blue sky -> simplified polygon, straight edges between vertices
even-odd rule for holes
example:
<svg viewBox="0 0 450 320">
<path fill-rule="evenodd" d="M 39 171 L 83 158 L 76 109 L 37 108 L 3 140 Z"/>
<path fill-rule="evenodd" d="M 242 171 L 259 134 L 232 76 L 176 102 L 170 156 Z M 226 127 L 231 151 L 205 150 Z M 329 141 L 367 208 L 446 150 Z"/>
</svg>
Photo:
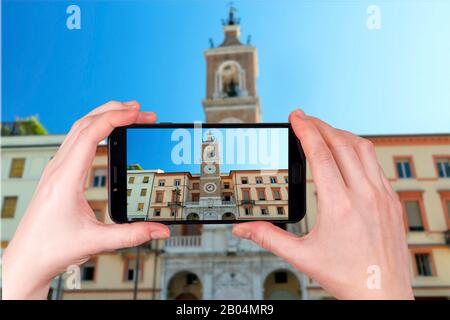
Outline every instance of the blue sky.
<svg viewBox="0 0 450 320">
<path fill-rule="evenodd" d="M 339 1 L 263 1 L 234 1 L 241 21 L 243 42 L 251 34 L 253 44 L 258 47 L 260 76 L 257 85 L 265 121 L 286 121 L 289 111 L 300 105 L 308 113 L 322 118 L 335 126 L 363 134 L 450 132 L 450 18 L 450 1 L 441 0 Z M 76 119 L 107 100 L 140 100 L 143 109 L 157 111 L 160 121 L 189 122 L 204 119 L 201 102 L 205 94 L 205 65 L 203 50 L 209 46 L 208 38 L 212 37 L 217 45 L 223 40 L 221 21 L 226 15 L 228 1 L 69 1 L 7 1 L 2 1 L 2 92 L 3 120 L 9 121 L 18 116 L 38 115 L 51 133 L 65 133 Z M 78 4 L 81 8 L 81 30 L 67 30 L 66 25 L 66 9 L 69 4 Z M 367 7 L 376 3 L 381 10 L 381 30 L 370 30 L 366 27 Z"/>
<path fill-rule="evenodd" d="M 220 166 L 221 173 L 227 173 L 231 170 L 258 169 L 288 169 L 288 128 L 254 129 L 142 129 L 137 128 L 127 130 L 127 164 L 139 164 L 145 169 L 161 169 L 167 172 L 183 172 L 188 171 L 194 174 L 198 174 L 200 170 L 201 148 L 202 139 L 206 140 L 208 133 L 212 134 L 219 146 Z M 230 136 L 232 130 L 236 130 Z"/>
</svg>

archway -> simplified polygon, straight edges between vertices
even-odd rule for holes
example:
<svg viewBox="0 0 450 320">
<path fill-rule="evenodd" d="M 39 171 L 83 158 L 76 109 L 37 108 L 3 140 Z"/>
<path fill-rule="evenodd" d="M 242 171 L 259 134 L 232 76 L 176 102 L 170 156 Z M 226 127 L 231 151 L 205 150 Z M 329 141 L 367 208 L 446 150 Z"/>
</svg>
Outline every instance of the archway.
<svg viewBox="0 0 450 320">
<path fill-rule="evenodd" d="M 200 280 L 196 274 L 189 271 L 182 271 L 175 274 L 170 280 L 168 284 L 168 293 L 167 298 L 171 300 L 196 300 L 202 298 L 202 284 Z"/>
<path fill-rule="evenodd" d="M 270 273 L 266 278 L 264 282 L 264 299 L 269 300 L 296 300 L 301 299 L 301 290 L 299 281 L 296 276 L 290 271 L 282 269 L 284 270 L 277 270 Z"/>
<path fill-rule="evenodd" d="M 192 221 L 199 220 L 199 215 L 197 213 L 193 212 L 191 213 L 189 213 L 186 218 L 186 220 L 190 220 Z"/>
<path fill-rule="evenodd" d="M 236 220 L 236 216 L 232 213 L 231 212 L 227 212 L 222 215 L 222 220 Z"/>
<path fill-rule="evenodd" d="M 245 71 L 237 61 L 229 60 L 222 63 L 218 68 L 215 74 L 215 81 L 214 98 L 230 98 L 243 96 L 247 96 L 248 94 L 246 87 Z"/>
</svg>

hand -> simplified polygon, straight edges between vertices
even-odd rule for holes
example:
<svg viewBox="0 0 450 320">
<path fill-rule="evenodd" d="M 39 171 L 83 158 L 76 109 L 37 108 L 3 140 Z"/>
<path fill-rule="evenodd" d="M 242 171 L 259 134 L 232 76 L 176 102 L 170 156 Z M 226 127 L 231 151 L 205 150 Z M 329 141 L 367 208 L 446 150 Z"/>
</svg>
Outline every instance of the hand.
<svg viewBox="0 0 450 320">
<path fill-rule="evenodd" d="M 298 237 L 279 228 L 268 222 L 253 222 L 236 225 L 232 232 L 237 236 L 251 240 L 285 260 L 320 284 L 326 291 L 340 299 L 412 299 L 413 295 L 410 280 L 407 244 L 401 206 L 396 194 L 385 177 L 377 160 L 374 148 L 371 142 L 347 132 L 336 129 L 315 118 L 306 116 L 300 109 L 290 114 L 290 121 L 297 136 L 300 140 L 310 165 L 317 191 L 318 205 L 317 221 L 314 227 L 306 236 Z M 376 266 L 381 281 L 379 290 L 368 285 L 370 266 Z"/>
<path fill-rule="evenodd" d="M 80 265 L 87 261 L 92 255 L 125 247 L 133 247 L 153 239 L 163 239 L 169 236 L 169 229 L 162 224 L 145 222 L 119 225 L 107 225 L 98 221 L 84 196 L 85 186 L 88 171 L 95 156 L 98 143 L 108 136 L 115 127 L 139 123 L 153 123 L 156 117 L 154 113 L 140 112 L 138 102 L 121 103 L 117 102 L 110 102 L 92 111 L 74 124 L 55 156 L 46 167 L 30 204 L 3 256 L 3 299 L 46 299 L 52 278 L 65 271 L 69 265 Z"/>
</svg>

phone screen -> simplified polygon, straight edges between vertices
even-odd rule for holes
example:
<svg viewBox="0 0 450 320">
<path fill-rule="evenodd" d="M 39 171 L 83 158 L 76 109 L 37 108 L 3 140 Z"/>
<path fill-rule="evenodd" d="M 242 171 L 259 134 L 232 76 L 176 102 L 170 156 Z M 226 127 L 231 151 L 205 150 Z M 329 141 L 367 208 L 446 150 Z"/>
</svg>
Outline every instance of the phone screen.
<svg viewBox="0 0 450 320">
<path fill-rule="evenodd" d="M 126 134 L 127 192 L 127 220 L 168 221 L 185 221 L 262 220 L 288 220 L 288 165 L 289 153 L 288 128 L 192 128 L 127 128 Z"/>
</svg>

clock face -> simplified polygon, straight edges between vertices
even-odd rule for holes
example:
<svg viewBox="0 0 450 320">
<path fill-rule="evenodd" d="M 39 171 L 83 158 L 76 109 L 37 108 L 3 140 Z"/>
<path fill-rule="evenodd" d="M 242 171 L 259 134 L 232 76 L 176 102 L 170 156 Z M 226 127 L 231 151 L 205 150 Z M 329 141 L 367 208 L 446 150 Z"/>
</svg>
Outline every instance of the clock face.
<svg viewBox="0 0 450 320">
<path fill-rule="evenodd" d="M 215 183 L 206 183 L 204 186 L 204 191 L 208 193 L 212 193 L 216 191 L 217 187 Z"/>
<path fill-rule="evenodd" d="M 204 173 L 209 174 L 214 174 L 216 171 L 216 167 L 213 165 L 205 165 L 203 169 Z"/>
</svg>

